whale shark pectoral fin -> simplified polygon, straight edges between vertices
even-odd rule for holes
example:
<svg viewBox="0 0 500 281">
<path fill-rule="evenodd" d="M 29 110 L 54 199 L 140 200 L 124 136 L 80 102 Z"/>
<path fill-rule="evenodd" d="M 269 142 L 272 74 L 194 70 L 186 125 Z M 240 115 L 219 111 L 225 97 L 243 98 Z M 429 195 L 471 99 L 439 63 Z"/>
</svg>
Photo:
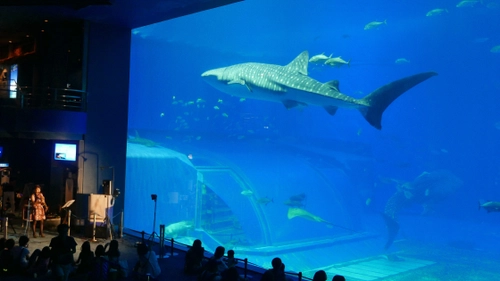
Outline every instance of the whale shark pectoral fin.
<svg viewBox="0 0 500 281">
<path fill-rule="evenodd" d="M 283 103 L 286 108 L 289 109 L 299 106 L 307 106 L 307 104 L 302 102 L 300 102 L 293 100 L 284 100 Z"/>
<path fill-rule="evenodd" d="M 324 107 L 327 112 L 331 115 L 332 115 L 332 116 L 336 114 L 336 112 L 338 109 L 338 107 L 336 106 L 326 106 Z"/>
<path fill-rule="evenodd" d="M 235 79 L 237 80 L 232 80 L 227 83 L 229 85 L 235 84 L 239 84 L 243 86 L 247 86 L 245 87 L 251 92 L 253 92 L 251 88 L 249 86 L 244 80 L 240 79 Z"/>
<path fill-rule="evenodd" d="M 337 80 L 333 80 L 331 81 L 330 81 L 326 83 L 325 84 L 330 87 L 330 88 L 339 92 L 340 92 L 339 85 L 339 81 Z"/>
</svg>

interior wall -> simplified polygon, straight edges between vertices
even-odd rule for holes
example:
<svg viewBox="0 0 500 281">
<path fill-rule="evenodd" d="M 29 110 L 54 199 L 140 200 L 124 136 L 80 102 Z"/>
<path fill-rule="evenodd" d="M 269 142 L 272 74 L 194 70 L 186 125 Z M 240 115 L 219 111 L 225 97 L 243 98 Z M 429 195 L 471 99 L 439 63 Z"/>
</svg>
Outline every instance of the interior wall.
<svg viewBox="0 0 500 281">
<path fill-rule="evenodd" d="M 127 122 L 129 79 L 130 44 L 131 30 L 126 28 L 94 23 L 89 23 L 86 30 L 88 39 L 87 84 L 88 99 L 87 120 L 87 132 L 85 136 L 85 146 L 80 154 L 87 159 L 83 163 L 83 193 L 98 193 L 102 191 L 101 183 L 105 179 L 114 179 L 114 187 L 121 189 L 121 195 L 117 198 L 114 209 L 115 215 L 123 209 L 123 199 L 125 192 L 125 159 L 127 135 Z"/>
</svg>

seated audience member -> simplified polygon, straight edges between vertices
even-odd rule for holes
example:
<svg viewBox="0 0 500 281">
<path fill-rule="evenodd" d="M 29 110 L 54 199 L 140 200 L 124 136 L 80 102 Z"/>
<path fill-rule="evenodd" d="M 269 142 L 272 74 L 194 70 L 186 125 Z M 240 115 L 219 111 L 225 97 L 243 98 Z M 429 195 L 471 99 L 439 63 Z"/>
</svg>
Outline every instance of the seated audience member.
<svg viewBox="0 0 500 281">
<path fill-rule="evenodd" d="M 77 243 L 73 237 L 68 236 L 68 230 L 69 228 L 67 224 L 60 224 L 57 228 L 58 236 L 52 238 L 49 247 L 51 247 L 51 252 L 52 256 L 51 260 L 53 272 L 57 279 L 63 281 L 67 281 L 70 273 L 72 272 L 74 260 L 73 255 L 76 251 Z"/>
<path fill-rule="evenodd" d="M 333 281 L 346 281 L 345 277 L 341 275 L 335 275 L 332 280 Z"/>
<path fill-rule="evenodd" d="M 282 262 L 280 258 L 277 257 L 272 260 L 272 269 L 268 269 L 263 275 L 261 279 L 261 281 L 285 281 L 286 277 L 284 271 L 285 266 Z"/>
<path fill-rule="evenodd" d="M 24 236 L 20 236 L 19 240 L 19 244 L 18 246 L 14 246 L 11 251 L 14 259 L 14 266 L 16 270 L 16 271 L 20 272 L 28 268 L 30 255 L 30 250 L 29 252 L 28 245 L 29 239 L 28 237 L 23 235 Z"/>
<path fill-rule="evenodd" d="M 224 272 L 222 277 L 221 280 L 222 281 L 241 281 L 244 279 L 242 278 L 241 278 L 236 267 L 230 267 Z"/>
<path fill-rule="evenodd" d="M 38 249 L 34 251 L 30 258 L 30 263 L 29 267 L 26 272 L 30 275 L 36 278 L 39 276 L 43 276 L 48 272 L 50 261 L 51 255 L 51 251 L 50 247 L 46 246 L 41 251 Z"/>
<path fill-rule="evenodd" d="M 108 248 L 108 249 L 105 253 L 105 255 L 108 259 L 110 267 L 109 270 L 109 274 L 111 275 L 110 279 L 115 279 L 121 274 L 120 257 L 119 244 L 117 240 L 112 240 L 110 243 L 105 245 L 104 248 Z"/>
<path fill-rule="evenodd" d="M 107 281 L 108 279 L 109 267 L 109 262 L 107 256 L 105 256 L 105 249 L 103 245 L 98 245 L 95 250 L 95 256 L 93 262 L 92 269 L 88 276 L 88 280 L 97 281 Z"/>
<path fill-rule="evenodd" d="M 214 259 L 210 259 L 205 266 L 206 269 L 202 272 L 198 279 L 200 281 L 219 281 L 221 280 L 221 276 L 219 272 L 218 271 L 218 265 L 216 260 Z"/>
<path fill-rule="evenodd" d="M 138 257 L 139 259 L 134 268 L 134 272 L 137 277 L 142 278 L 146 276 L 152 277 L 147 280 L 153 280 L 157 278 L 161 274 L 161 270 L 155 253 L 154 251 L 150 250 L 146 244 L 142 243 L 138 245 L 137 250 Z"/>
<path fill-rule="evenodd" d="M 94 251 L 93 253 L 91 249 L 90 242 L 86 241 L 82 244 L 80 253 L 76 263 L 78 265 L 77 270 L 77 274 L 87 274 L 91 272 L 93 268 L 94 258 Z"/>
<path fill-rule="evenodd" d="M 197 239 L 194 242 L 187 252 L 185 257 L 184 272 L 184 273 L 189 274 L 199 274 L 202 268 L 202 264 L 204 257 L 204 247 L 203 249 L 201 240 Z"/>
<path fill-rule="evenodd" d="M 227 258 L 224 259 L 225 262 L 228 268 L 234 267 L 239 262 L 235 259 L 234 254 L 235 254 L 234 250 L 231 250 L 227 251 Z"/>
<path fill-rule="evenodd" d="M 225 252 L 225 248 L 221 246 L 218 246 L 215 251 L 213 256 L 209 259 L 216 261 L 218 269 L 218 272 L 221 273 L 228 269 L 228 267 L 224 261 L 223 259 Z"/>
<path fill-rule="evenodd" d="M 327 279 L 327 275 L 325 271 L 321 270 L 320 270 L 315 273 L 313 278 L 312 281 L 326 281 Z"/>
<path fill-rule="evenodd" d="M 119 246 L 119 244 L 117 240 L 112 240 L 110 243 L 105 245 L 104 249 L 108 248 L 108 249 L 105 253 L 105 256 L 107 256 L 109 261 L 112 263 L 114 263 L 118 264 L 120 255 L 120 252 L 118 248 Z"/>
<path fill-rule="evenodd" d="M 0 250 L 0 275 L 6 276 L 12 274 L 14 269 L 14 258 L 12 254 L 12 250 L 15 245 L 15 241 L 13 239 L 9 239 L 5 241 L 5 243 L 4 248 Z"/>
</svg>

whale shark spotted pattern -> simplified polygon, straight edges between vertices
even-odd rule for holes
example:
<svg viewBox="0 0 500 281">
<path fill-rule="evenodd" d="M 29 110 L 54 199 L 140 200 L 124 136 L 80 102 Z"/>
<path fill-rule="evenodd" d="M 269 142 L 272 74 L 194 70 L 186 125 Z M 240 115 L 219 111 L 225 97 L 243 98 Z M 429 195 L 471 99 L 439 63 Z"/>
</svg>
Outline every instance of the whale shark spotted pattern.
<svg viewBox="0 0 500 281">
<path fill-rule="evenodd" d="M 279 102 L 289 109 L 298 106 L 314 105 L 323 107 L 330 115 L 334 115 L 339 107 L 356 109 L 360 111 L 367 121 L 377 129 L 381 129 L 381 120 L 384 110 L 399 96 L 414 86 L 438 74 L 434 72 L 426 72 L 407 77 L 390 83 L 378 89 L 361 99 L 351 97 L 340 92 L 338 80 L 322 83 L 308 76 L 308 65 L 309 57 L 308 52 L 304 51 L 286 66 L 250 62 L 209 70 L 201 75 L 208 83 L 217 89 L 230 95 L 242 98 Z"/>
</svg>

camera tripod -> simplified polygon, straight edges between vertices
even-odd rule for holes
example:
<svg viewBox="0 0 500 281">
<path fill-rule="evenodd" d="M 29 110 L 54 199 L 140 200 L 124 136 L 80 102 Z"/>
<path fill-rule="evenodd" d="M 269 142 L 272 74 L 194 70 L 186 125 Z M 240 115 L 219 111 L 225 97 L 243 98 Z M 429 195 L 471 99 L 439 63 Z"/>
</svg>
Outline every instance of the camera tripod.
<svg viewBox="0 0 500 281">
<path fill-rule="evenodd" d="M 115 237 L 115 233 L 113 223 L 112 225 L 112 220 L 109 216 L 110 208 L 111 207 L 114 205 L 114 200 L 115 200 L 114 196 L 111 195 L 109 196 L 112 196 L 111 199 L 106 199 L 107 203 L 107 208 L 105 212 L 105 217 L 103 221 L 104 222 L 106 223 L 106 230 L 107 230 L 106 234 L 107 234 L 109 239 L 111 240 Z M 110 200 L 113 200 L 113 205 L 112 203 L 110 207 Z"/>
<path fill-rule="evenodd" d="M 155 237 L 159 237 L 158 232 L 157 234 L 155 230 L 156 228 L 156 221 L 157 203 L 157 195 L 152 193 L 151 198 L 154 202 L 155 203 L 154 208 L 154 215 L 153 226 L 153 230 L 149 238 L 148 239 L 148 243 L 149 241 L 154 242 Z"/>
</svg>

